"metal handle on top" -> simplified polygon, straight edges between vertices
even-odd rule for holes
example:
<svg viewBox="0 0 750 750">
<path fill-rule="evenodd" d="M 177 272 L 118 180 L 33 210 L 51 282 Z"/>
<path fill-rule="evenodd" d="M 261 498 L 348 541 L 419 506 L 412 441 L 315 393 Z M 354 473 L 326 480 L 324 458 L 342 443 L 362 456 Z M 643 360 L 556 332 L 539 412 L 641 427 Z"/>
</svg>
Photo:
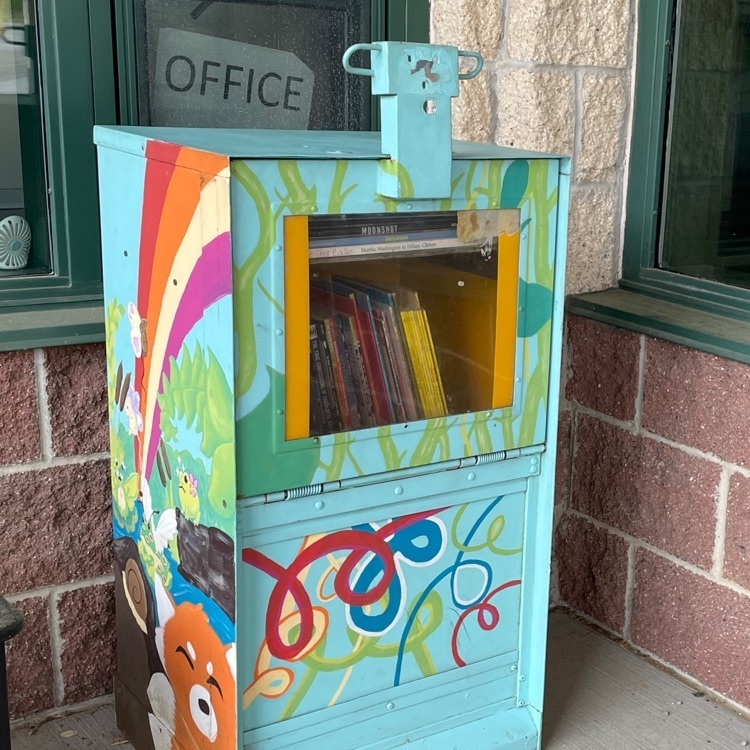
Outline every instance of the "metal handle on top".
<svg viewBox="0 0 750 750">
<path fill-rule="evenodd" d="M 373 70 L 365 68 L 360 68 L 352 66 L 349 61 L 352 55 L 358 51 L 382 51 L 382 47 L 378 44 L 371 44 L 361 43 L 350 46 L 345 52 L 342 59 L 344 69 L 349 73 L 357 75 L 374 76 Z"/>
<path fill-rule="evenodd" d="M 474 59 L 476 63 L 475 67 L 467 73 L 459 73 L 459 79 L 464 80 L 471 79 L 477 76 L 483 68 L 483 58 L 481 54 L 474 51 L 458 50 L 458 54 L 459 58 L 464 57 Z"/>
</svg>

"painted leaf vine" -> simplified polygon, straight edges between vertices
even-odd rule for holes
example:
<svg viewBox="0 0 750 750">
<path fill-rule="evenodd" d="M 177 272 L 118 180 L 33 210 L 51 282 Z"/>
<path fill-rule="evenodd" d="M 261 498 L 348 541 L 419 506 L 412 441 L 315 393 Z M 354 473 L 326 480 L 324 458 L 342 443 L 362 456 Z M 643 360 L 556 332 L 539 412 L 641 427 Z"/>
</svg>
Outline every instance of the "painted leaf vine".
<svg viewBox="0 0 750 750">
<path fill-rule="evenodd" d="M 189 429 L 193 429 L 201 436 L 200 451 L 213 462 L 207 492 L 209 503 L 219 515 L 227 517 L 233 513 L 235 501 L 231 478 L 234 472 L 234 438 L 233 401 L 230 388 L 222 368 L 212 351 L 208 348 L 205 353 L 198 343 L 192 356 L 187 345 L 182 349 L 180 361 L 172 357 L 169 361 L 169 371 L 162 376 L 161 391 L 157 398 L 161 409 L 160 426 L 164 440 L 169 443 L 175 441 L 180 424 Z"/>
</svg>

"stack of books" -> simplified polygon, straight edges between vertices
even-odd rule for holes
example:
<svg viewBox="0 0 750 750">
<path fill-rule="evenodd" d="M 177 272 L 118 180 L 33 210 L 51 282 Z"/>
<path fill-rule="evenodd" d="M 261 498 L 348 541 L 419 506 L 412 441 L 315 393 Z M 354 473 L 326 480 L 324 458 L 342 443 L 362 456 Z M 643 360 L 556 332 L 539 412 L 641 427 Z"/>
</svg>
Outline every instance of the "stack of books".
<svg viewBox="0 0 750 750">
<path fill-rule="evenodd" d="M 375 285 L 358 279 L 324 275 L 313 280 L 310 289 L 310 373 L 311 393 L 310 436 L 443 416 L 449 413 L 427 313 L 420 304 L 417 292 L 402 286 Z"/>
</svg>

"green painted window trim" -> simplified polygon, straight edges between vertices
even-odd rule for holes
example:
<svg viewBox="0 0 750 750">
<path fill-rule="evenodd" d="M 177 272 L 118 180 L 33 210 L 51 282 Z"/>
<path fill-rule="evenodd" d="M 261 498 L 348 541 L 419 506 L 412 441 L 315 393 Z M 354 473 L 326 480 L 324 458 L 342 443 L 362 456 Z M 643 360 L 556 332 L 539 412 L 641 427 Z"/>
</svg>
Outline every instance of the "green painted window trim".
<svg viewBox="0 0 750 750">
<path fill-rule="evenodd" d="M 92 341 L 92 325 L 97 340 L 103 338 L 102 290 L 97 191 L 96 159 L 91 137 L 94 124 L 116 123 L 115 91 L 106 61 L 112 60 L 112 21 L 108 4 L 91 0 L 37 0 L 36 4 L 44 130 L 48 196 L 51 274 L 0 278 L 0 349 L 7 350 L 71 342 L 83 337 Z"/>
<path fill-rule="evenodd" d="M 91 135 L 94 124 L 137 124 L 138 112 L 133 0 L 36 0 L 49 190 L 52 273 L 45 275 L 0 278 L 0 351 L 24 349 L 104 340 L 100 248 L 95 147 Z M 373 0 L 372 35 L 393 40 L 429 41 L 429 0 Z"/>
<path fill-rule="evenodd" d="M 620 293 L 605 296 L 579 295 L 568 300 L 568 309 L 583 315 L 742 361 L 748 361 L 749 343 L 744 334 L 744 321 L 750 321 L 750 290 L 670 272 L 657 268 L 657 252 L 662 183 L 667 127 L 667 106 L 675 0 L 639 0 L 639 11 L 633 129 L 631 143 L 623 254 L 623 274 L 619 283 Z M 722 325 L 721 342 L 710 334 L 710 326 L 722 321 L 732 323 L 737 331 L 734 344 L 728 328 Z M 639 303 L 642 311 L 639 316 L 633 311 Z M 676 310 L 682 310 L 679 320 L 674 317 Z"/>
</svg>

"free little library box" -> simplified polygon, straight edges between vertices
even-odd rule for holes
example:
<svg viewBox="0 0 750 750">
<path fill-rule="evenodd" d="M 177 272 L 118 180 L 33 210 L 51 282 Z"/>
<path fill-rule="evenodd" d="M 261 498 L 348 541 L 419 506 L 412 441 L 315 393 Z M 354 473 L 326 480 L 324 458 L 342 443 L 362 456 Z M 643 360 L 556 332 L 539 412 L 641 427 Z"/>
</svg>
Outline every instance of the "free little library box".
<svg viewBox="0 0 750 750">
<path fill-rule="evenodd" d="M 157 128 L 97 128 L 104 266 L 118 636 L 117 722 L 137 749 L 248 748 L 253 750 L 431 748 L 538 748 L 543 691 L 569 162 L 562 158 L 450 140 L 450 99 L 458 90 L 458 52 L 450 47 L 386 43 L 368 45 L 374 93 L 383 97 L 383 134 Z"/>
</svg>

